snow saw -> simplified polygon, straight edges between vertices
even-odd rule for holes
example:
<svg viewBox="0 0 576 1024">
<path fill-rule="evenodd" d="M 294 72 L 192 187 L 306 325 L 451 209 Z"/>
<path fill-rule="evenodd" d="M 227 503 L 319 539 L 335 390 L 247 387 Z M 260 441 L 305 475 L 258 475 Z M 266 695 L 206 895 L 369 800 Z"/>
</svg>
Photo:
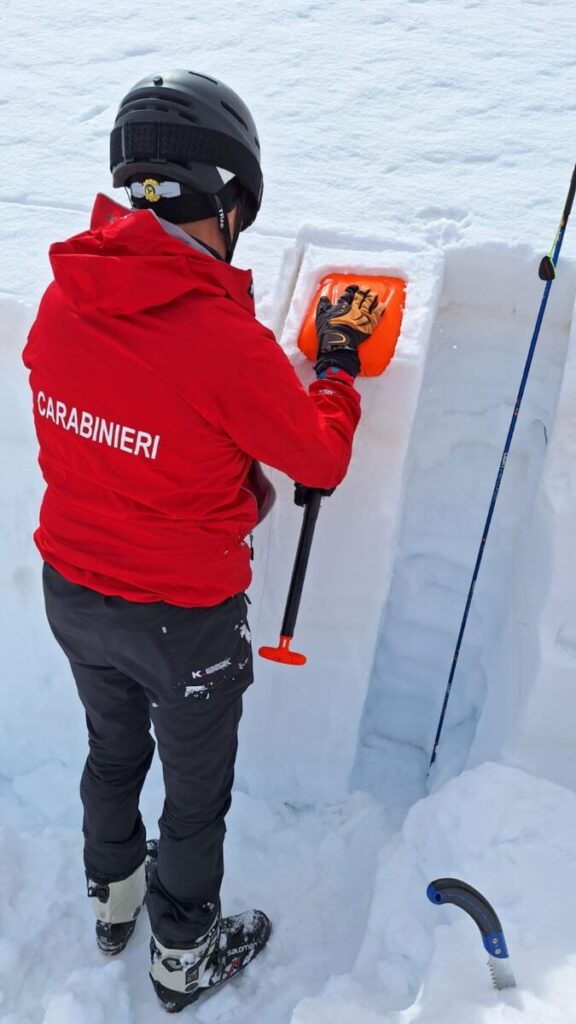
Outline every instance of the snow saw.
<svg viewBox="0 0 576 1024">
<path fill-rule="evenodd" d="M 459 907 L 469 915 L 478 927 L 481 933 L 484 947 L 489 956 L 488 964 L 494 987 L 499 990 L 516 987 L 516 982 L 510 966 L 509 954 L 501 923 L 491 904 L 481 893 L 463 881 L 451 878 L 444 878 L 431 882 L 427 890 L 428 899 L 436 905 L 451 904 Z"/>
</svg>

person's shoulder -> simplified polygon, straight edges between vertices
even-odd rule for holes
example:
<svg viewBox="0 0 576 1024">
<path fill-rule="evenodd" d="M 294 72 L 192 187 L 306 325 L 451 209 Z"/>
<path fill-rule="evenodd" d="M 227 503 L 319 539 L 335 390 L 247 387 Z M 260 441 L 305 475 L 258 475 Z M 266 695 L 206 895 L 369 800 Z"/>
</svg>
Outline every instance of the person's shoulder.
<svg viewBox="0 0 576 1024">
<path fill-rule="evenodd" d="M 54 314 L 66 306 L 60 285 L 53 279 L 47 286 L 40 299 L 38 306 L 36 317 L 36 321 Z"/>
<path fill-rule="evenodd" d="M 251 334 L 267 330 L 257 319 L 254 309 L 237 301 L 236 297 L 223 290 L 218 291 L 203 290 L 191 290 L 184 298 L 183 308 L 186 315 L 190 315 L 194 322 L 210 333 L 241 331 Z"/>
</svg>

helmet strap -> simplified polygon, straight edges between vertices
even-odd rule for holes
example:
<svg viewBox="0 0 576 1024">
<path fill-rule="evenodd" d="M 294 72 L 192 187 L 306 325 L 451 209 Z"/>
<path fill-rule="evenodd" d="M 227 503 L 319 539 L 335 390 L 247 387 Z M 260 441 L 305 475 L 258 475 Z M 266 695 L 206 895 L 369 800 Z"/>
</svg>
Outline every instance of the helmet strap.
<svg viewBox="0 0 576 1024">
<path fill-rule="evenodd" d="M 224 241 L 225 249 L 225 258 L 227 263 L 231 262 L 238 235 L 234 232 L 234 239 L 231 233 L 227 214 L 219 194 L 214 194 L 213 199 L 218 221 L 218 226 Z"/>
<path fill-rule="evenodd" d="M 245 198 L 246 194 L 244 190 L 242 190 L 238 199 L 236 216 L 234 232 L 232 237 L 233 249 L 234 252 L 239 236 L 245 226 L 244 222 L 246 214 L 246 207 Z"/>
</svg>

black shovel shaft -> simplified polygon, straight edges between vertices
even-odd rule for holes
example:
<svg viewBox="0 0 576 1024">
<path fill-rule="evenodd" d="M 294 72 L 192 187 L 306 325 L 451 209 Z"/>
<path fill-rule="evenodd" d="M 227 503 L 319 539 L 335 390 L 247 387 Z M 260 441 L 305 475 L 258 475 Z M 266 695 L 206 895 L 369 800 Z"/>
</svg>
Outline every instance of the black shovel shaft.
<svg viewBox="0 0 576 1024">
<path fill-rule="evenodd" d="M 317 520 L 323 495 L 320 490 L 312 490 L 305 507 L 305 512 L 291 579 L 281 632 L 282 636 L 293 637 L 301 599 L 309 558 Z"/>
</svg>

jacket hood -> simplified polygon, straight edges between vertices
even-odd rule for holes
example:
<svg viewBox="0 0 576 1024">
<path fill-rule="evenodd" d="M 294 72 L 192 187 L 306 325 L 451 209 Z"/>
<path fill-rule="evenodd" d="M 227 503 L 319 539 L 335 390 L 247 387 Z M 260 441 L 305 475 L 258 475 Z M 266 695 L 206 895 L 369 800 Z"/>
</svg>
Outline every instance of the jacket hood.
<svg viewBox="0 0 576 1024">
<path fill-rule="evenodd" d="M 80 313 L 96 308 L 111 315 L 129 315 L 163 305 L 189 292 L 197 291 L 214 296 L 227 296 L 253 313 L 252 275 L 195 250 L 179 239 L 167 233 L 151 211 L 130 211 L 103 195 L 98 195 L 93 210 L 90 229 L 63 242 L 53 243 L 49 252 L 54 277 L 68 305 Z"/>
</svg>

